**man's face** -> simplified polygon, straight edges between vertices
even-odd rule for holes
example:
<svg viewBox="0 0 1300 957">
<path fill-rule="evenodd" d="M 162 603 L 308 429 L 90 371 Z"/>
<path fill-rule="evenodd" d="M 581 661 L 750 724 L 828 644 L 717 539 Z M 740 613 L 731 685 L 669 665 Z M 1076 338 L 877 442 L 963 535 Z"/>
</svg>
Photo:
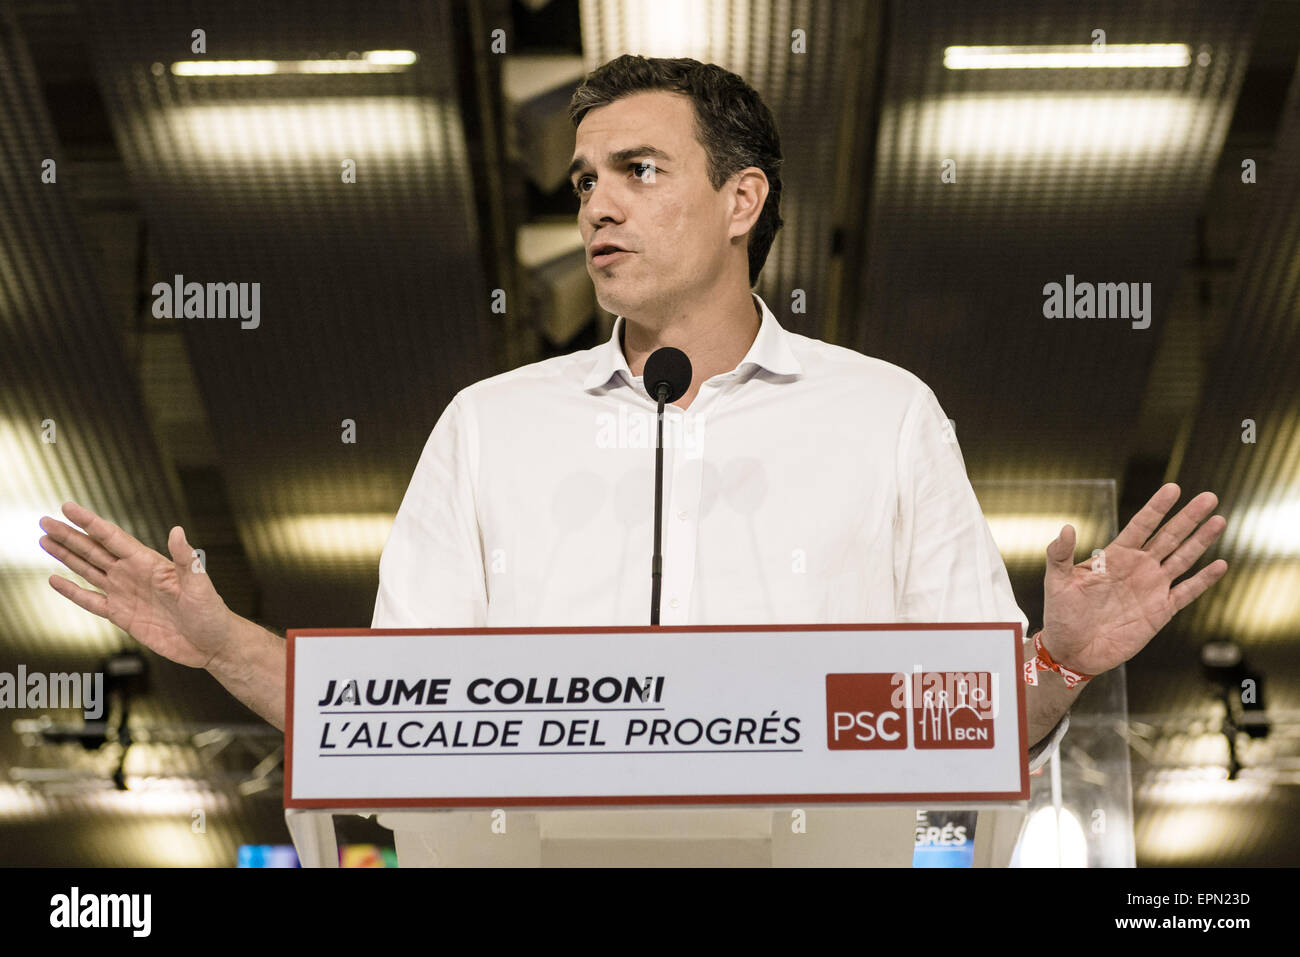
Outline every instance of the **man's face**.
<svg viewBox="0 0 1300 957">
<path fill-rule="evenodd" d="M 587 254 L 587 265 L 600 307 L 620 316 L 669 309 L 719 281 L 726 260 L 729 228 L 727 190 L 714 191 L 708 180 L 706 151 L 696 139 L 693 105 L 688 97 L 665 90 L 633 94 L 588 112 L 577 129 L 574 157 L 579 166 L 569 177 L 580 198 L 579 224 Z M 629 251 L 608 258 L 593 255 L 602 243 L 614 243 Z"/>
</svg>

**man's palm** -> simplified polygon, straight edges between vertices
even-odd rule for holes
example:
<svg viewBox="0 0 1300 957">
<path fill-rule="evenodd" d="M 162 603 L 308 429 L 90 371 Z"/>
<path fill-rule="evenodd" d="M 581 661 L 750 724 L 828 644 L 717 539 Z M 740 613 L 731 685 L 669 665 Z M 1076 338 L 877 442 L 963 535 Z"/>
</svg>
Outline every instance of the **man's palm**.
<svg viewBox="0 0 1300 957">
<path fill-rule="evenodd" d="M 204 667 L 220 649 L 226 635 L 229 612 L 178 526 L 172 529 L 168 544 L 171 560 L 147 547 L 115 525 L 80 506 L 68 502 L 63 509 L 66 516 L 85 531 L 80 531 L 47 516 L 40 521 L 47 534 L 40 542 L 43 548 L 100 591 L 87 590 L 60 576 L 50 576 L 50 586 L 77 605 L 113 623 L 156 652 L 173 661 L 192 667 Z"/>
<path fill-rule="evenodd" d="M 1076 564 L 1072 562 L 1075 539 L 1073 527 L 1068 525 L 1047 549 L 1043 641 L 1052 657 L 1066 667 L 1089 674 L 1100 674 L 1134 657 L 1174 615 L 1220 579 L 1228 565 L 1222 558 L 1200 570 L 1196 575 L 1174 586 L 1173 582 L 1191 567 L 1227 526 L 1221 515 L 1204 521 L 1218 503 L 1215 494 L 1202 492 L 1157 532 L 1156 527 L 1180 496 L 1178 485 L 1163 485 L 1102 554 Z"/>
</svg>

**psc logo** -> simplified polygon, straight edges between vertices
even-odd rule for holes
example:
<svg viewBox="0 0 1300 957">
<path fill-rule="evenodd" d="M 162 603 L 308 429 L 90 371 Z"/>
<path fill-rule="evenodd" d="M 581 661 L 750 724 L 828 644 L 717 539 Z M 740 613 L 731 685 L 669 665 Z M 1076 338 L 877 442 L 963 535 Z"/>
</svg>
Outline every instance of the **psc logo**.
<svg viewBox="0 0 1300 957">
<path fill-rule="evenodd" d="M 867 673 L 863 674 L 828 674 L 826 678 L 828 730 L 828 747 L 832 750 L 902 750 L 908 747 L 908 715 L 906 706 L 895 706 L 893 701 L 896 684 L 892 673 Z"/>
<path fill-rule="evenodd" d="M 994 747 L 993 720 L 995 713 L 996 684 L 990 672 L 917 672 L 909 676 L 901 673 L 831 674 L 826 675 L 828 749 L 833 750 L 904 750 L 910 747 L 924 749 L 990 749 Z"/>
</svg>

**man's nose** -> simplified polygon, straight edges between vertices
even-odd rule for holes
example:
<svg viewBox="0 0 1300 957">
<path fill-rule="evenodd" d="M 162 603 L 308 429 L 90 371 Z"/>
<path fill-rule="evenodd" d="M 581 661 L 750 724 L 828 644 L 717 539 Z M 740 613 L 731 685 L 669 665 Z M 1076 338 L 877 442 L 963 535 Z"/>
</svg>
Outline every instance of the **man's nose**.
<svg viewBox="0 0 1300 957">
<path fill-rule="evenodd" d="M 588 194 L 586 202 L 583 207 L 583 215 L 586 221 L 593 227 L 610 222 L 620 222 L 623 217 L 623 211 L 616 197 L 616 190 L 608 185 L 602 186 L 598 180 L 591 188 Z"/>
</svg>

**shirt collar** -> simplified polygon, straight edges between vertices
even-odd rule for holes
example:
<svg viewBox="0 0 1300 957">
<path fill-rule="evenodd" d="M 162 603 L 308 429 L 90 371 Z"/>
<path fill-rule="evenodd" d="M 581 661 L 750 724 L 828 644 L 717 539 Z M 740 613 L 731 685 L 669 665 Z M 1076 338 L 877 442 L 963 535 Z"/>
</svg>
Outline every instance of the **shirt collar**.
<svg viewBox="0 0 1300 957">
<path fill-rule="evenodd" d="M 757 294 L 751 293 L 760 308 L 762 316 L 758 333 L 748 352 L 732 373 L 737 374 L 752 366 L 765 369 L 779 375 L 799 375 L 803 369 L 792 352 L 789 341 L 790 334 L 778 322 L 764 301 Z M 617 373 L 622 373 L 628 382 L 634 381 L 621 344 L 624 317 L 618 316 L 615 321 L 610 339 L 595 350 L 595 364 L 583 383 L 583 388 L 588 391 L 603 387 Z"/>
</svg>

